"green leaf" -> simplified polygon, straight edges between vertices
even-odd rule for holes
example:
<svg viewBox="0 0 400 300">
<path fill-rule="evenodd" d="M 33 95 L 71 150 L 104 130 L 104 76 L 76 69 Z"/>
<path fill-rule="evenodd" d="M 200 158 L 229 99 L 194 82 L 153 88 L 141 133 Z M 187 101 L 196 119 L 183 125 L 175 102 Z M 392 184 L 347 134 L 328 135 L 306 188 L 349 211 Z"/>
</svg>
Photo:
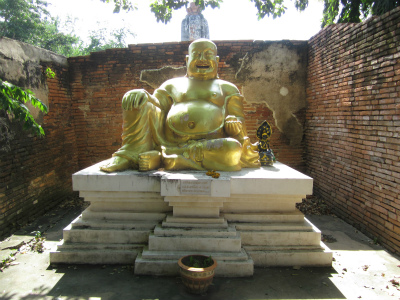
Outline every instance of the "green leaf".
<svg viewBox="0 0 400 300">
<path fill-rule="evenodd" d="M 0 78 L 0 109 L 5 111 L 16 119 L 23 123 L 23 129 L 29 130 L 38 136 L 44 136 L 44 131 L 41 126 L 37 123 L 27 107 L 23 104 L 28 102 L 39 109 L 44 113 L 47 113 L 47 106 L 34 96 L 32 92 L 28 90 L 24 90 L 8 82 L 2 81 Z"/>
<path fill-rule="evenodd" d="M 128 12 L 132 10 L 137 9 L 129 0 L 113 0 L 115 6 L 113 11 L 114 13 L 118 13 L 122 10 Z M 99 0 L 102 2 L 106 3 L 110 3 L 110 0 Z"/>
<path fill-rule="evenodd" d="M 156 0 L 150 4 L 150 9 L 154 14 L 156 18 L 157 22 L 161 22 L 167 24 L 171 20 L 173 11 L 179 9 L 183 7 L 187 7 L 191 1 L 187 0 Z M 220 8 L 220 3 L 224 2 L 221 0 L 197 0 L 193 2 L 200 7 L 202 11 L 207 7 L 216 8 Z"/>
</svg>

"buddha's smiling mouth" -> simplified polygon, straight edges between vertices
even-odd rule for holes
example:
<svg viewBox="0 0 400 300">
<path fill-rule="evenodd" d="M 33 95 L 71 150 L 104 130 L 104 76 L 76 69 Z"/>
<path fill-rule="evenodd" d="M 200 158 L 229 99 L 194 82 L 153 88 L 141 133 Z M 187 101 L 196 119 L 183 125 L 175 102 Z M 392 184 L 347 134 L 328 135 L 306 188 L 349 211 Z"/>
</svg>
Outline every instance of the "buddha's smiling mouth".
<svg viewBox="0 0 400 300">
<path fill-rule="evenodd" d="M 205 70 L 210 68 L 210 66 L 206 65 L 196 65 L 196 68 L 199 69 Z"/>
</svg>

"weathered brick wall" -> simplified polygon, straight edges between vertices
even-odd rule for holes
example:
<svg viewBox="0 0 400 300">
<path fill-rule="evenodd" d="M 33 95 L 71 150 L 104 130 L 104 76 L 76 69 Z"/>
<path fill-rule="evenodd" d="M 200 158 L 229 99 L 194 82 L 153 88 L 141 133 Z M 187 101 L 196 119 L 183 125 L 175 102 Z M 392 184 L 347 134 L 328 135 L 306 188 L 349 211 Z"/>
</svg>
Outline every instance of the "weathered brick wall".
<svg viewBox="0 0 400 300">
<path fill-rule="evenodd" d="M 78 170 L 77 159 L 77 152 L 68 79 L 67 65 L 59 64 L 58 56 L 45 50 L 11 40 L 0 40 L 0 61 L 2 65 L 0 77 L 24 88 L 32 89 L 42 99 L 47 98 L 49 113 L 43 117 L 39 115 L 38 120 L 42 125 L 46 134 L 44 138 L 38 138 L 23 130 L 19 123 L 12 124 L 11 129 L 15 136 L 10 142 L 10 151 L 0 151 L 0 237 L 6 236 L 50 209 L 72 193 L 71 174 Z M 55 79 L 47 79 L 42 72 L 49 66 L 56 74 Z M 4 49 L 12 49 L 9 53 L 3 52 Z M 20 72 L 19 67 L 26 72 Z M 1 140 L 3 146 L 5 141 Z"/>
<path fill-rule="evenodd" d="M 179 67 L 185 66 L 185 58 L 190 42 L 174 42 L 174 43 L 130 45 L 128 49 L 112 49 L 92 54 L 88 56 L 69 58 L 73 106 L 77 138 L 79 167 L 84 168 L 110 157 L 121 145 L 122 119 L 121 99 L 126 92 L 133 89 L 143 88 L 152 93 L 153 89 L 147 84 L 140 81 L 140 74 L 142 70 L 151 69 L 159 69 L 166 66 Z M 278 160 L 300 170 L 305 170 L 304 156 L 304 144 L 296 145 L 291 145 L 285 136 L 276 128 L 272 111 L 262 102 L 253 104 L 247 103 L 245 109 L 247 115 L 246 122 L 252 142 L 258 141 L 255 135 L 258 126 L 266 119 L 273 127 L 273 136 L 271 142 L 271 146 Z M 246 53 L 259 51 L 266 47 L 266 42 L 240 41 L 216 41 L 220 58 L 219 69 L 220 78 L 234 83 L 241 89 L 243 83 L 234 78 Z M 299 123 L 304 123 L 305 117 L 303 113 L 298 113 Z M 278 75 L 276 80 L 280 80 Z"/>
<path fill-rule="evenodd" d="M 314 193 L 322 196 L 333 208 L 335 213 L 365 232 L 375 237 L 389 249 L 400 253 L 400 162 L 399 158 L 400 140 L 400 9 L 396 9 L 378 18 L 372 18 L 361 24 L 340 24 L 327 27 L 309 41 L 309 57 L 307 98 L 308 102 L 305 140 L 307 152 L 307 173 L 314 178 Z"/>
</svg>

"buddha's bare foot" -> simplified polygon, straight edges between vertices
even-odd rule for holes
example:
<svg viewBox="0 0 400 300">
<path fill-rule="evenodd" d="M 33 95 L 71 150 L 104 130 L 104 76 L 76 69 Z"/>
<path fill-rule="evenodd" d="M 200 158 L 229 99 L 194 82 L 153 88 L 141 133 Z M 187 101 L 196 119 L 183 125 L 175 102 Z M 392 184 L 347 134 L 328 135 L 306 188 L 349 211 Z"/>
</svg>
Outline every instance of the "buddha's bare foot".
<svg viewBox="0 0 400 300">
<path fill-rule="evenodd" d="M 183 164 L 190 168 L 196 166 L 202 161 L 204 157 L 203 152 L 204 144 L 204 140 L 197 141 L 193 141 L 189 140 L 186 145 L 175 147 L 162 147 L 162 154 L 164 158 L 167 156 L 176 157 L 179 162 L 178 165 Z M 203 171 L 203 168 L 199 169 Z M 187 159 L 188 163 L 185 162 Z M 169 160 L 169 158 L 166 159 Z"/>
<path fill-rule="evenodd" d="M 241 163 L 242 167 L 249 168 L 257 168 L 261 166 L 261 165 L 260 161 L 258 157 L 254 157 L 246 160 L 245 159 L 241 159 Z"/>
<path fill-rule="evenodd" d="M 148 171 L 158 169 L 161 165 L 161 153 L 158 151 L 154 150 L 152 151 L 144 152 L 139 155 L 139 171 Z"/>
<path fill-rule="evenodd" d="M 204 170 L 204 168 L 200 165 L 186 158 L 182 155 L 172 154 L 173 155 L 168 155 L 163 152 L 162 156 L 163 158 L 163 162 L 165 170 L 183 170 L 187 169 L 196 170 Z"/>
<path fill-rule="evenodd" d="M 166 155 L 163 151 L 163 163 L 165 170 L 173 170 L 175 166 L 178 155 Z"/>
<path fill-rule="evenodd" d="M 251 168 L 256 168 L 261 166 L 261 164 L 259 158 L 259 154 L 257 144 L 251 144 L 249 139 L 245 139 L 243 145 L 243 149 L 241 157 L 241 163 L 242 167 Z"/>
<path fill-rule="evenodd" d="M 110 159 L 104 162 L 107 162 L 99 168 L 101 169 L 101 170 L 106 172 L 110 172 L 121 171 L 128 169 L 131 167 L 131 164 L 129 160 L 125 158 L 117 156 L 115 156 Z"/>
<path fill-rule="evenodd" d="M 168 146 L 170 147 L 162 147 L 163 156 L 164 155 L 175 155 L 173 154 L 182 155 L 186 150 L 186 152 L 188 151 L 188 147 L 186 146 L 180 147 L 178 146 L 174 147 Z"/>
</svg>

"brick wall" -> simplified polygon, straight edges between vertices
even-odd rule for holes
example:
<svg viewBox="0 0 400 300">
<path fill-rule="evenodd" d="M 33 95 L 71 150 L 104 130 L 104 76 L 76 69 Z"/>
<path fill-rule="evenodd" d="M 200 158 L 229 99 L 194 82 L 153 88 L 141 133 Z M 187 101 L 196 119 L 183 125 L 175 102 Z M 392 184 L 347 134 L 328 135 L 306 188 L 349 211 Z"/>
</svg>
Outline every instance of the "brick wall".
<svg viewBox="0 0 400 300">
<path fill-rule="evenodd" d="M 165 66 L 180 67 L 185 66 L 185 58 L 190 42 L 174 42 L 174 43 L 130 45 L 127 49 L 114 49 L 93 53 L 88 56 L 69 58 L 71 85 L 77 142 L 79 167 L 84 168 L 110 157 L 121 146 L 122 118 L 121 99 L 126 92 L 132 89 L 143 88 L 152 93 L 154 89 L 139 80 L 141 71 L 147 69 L 159 69 Z M 255 134 L 258 127 L 264 120 L 268 120 L 273 128 L 273 136 L 271 142 L 271 146 L 279 161 L 286 163 L 299 170 L 305 171 L 304 152 L 304 145 L 291 146 L 283 134 L 276 128 L 272 113 L 264 103 L 247 104 L 245 105 L 246 121 L 250 137 L 253 142 L 257 141 Z M 219 78 L 235 83 L 240 89 L 242 85 L 235 77 L 243 58 L 247 52 L 260 50 L 265 46 L 265 42 L 241 41 L 216 41 L 220 58 L 219 69 Z M 300 122 L 304 124 L 305 118 L 304 114 L 300 113 L 298 117 Z"/>
<path fill-rule="evenodd" d="M 314 194 L 321 195 L 330 205 L 336 214 L 371 236 L 376 238 L 390 250 L 400 254 L 400 162 L 399 158 L 400 142 L 399 136 L 400 130 L 400 9 L 396 9 L 378 18 L 372 18 L 361 24 L 339 24 L 327 27 L 309 41 L 309 54 L 306 123 L 305 141 L 307 153 L 307 173 L 314 178 Z"/>
<path fill-rule="evenodd" d="M 11 152 L 0 152 L 0 236 L 3 237 L 22 226 L 30 222 L 59 203 L 67 196 L 72 193 L 72 183 L 71 174 L 78 171 L 77 162 L 77 152 L 74 128 L 72 123 L 71 104 L 66 81 L 67 77 L 66 70 L 52 66 L 53 70 L 57 73 L 56 78 L 48 80 L 49 96 L 49 113 L 44 116 L 42 125 L 46 134 L 44 138 L 37 138 L 22 130 L 21 124 L 13 124 L 12 130 L 16 133 L 15 137 L 11 142 Z"/>
<path fill-rule="evenodd" d="M 28 80 L 18 80 L 14 78 L 7 78 L 1 73 L 2 79 L 11 81 L 25 88 L 33 89 L 44 95 L 48 93 L 48 101 L 49 113 L 44 116 L 39 116 L 38 120 L 42 125 L 46 134 L 44 138 L 38 138 L 27 132 L 22 130 L 22 126 L 18 123 L 13 123 L 11 128 L 15 135 L 10 143 L 11 151 L 0 151 L 0 238 L 4 237 L 43 214 L 71 194 L 72 190 L 71 174 L 78 171 L 77 158 L 77 152 L 69 88 L 67 67 L 56 63 L 40 61 L 43 57 L 36 61 L 23 61 L 24 66 L 29 65 L 30 74 L 25 74 Z M 48 65 L 56 74 L 55 79 L 48 79 L 43 75 L 43 71 Z M 20 49 L 27 50 L 31 55 L 35 51 L 47 51 L 24 44 Z M 31 86 L 33 73 L 37 75 L 34 86 Z M 12 66 L 16 68 L 16 63 Z"/>
</svg>

